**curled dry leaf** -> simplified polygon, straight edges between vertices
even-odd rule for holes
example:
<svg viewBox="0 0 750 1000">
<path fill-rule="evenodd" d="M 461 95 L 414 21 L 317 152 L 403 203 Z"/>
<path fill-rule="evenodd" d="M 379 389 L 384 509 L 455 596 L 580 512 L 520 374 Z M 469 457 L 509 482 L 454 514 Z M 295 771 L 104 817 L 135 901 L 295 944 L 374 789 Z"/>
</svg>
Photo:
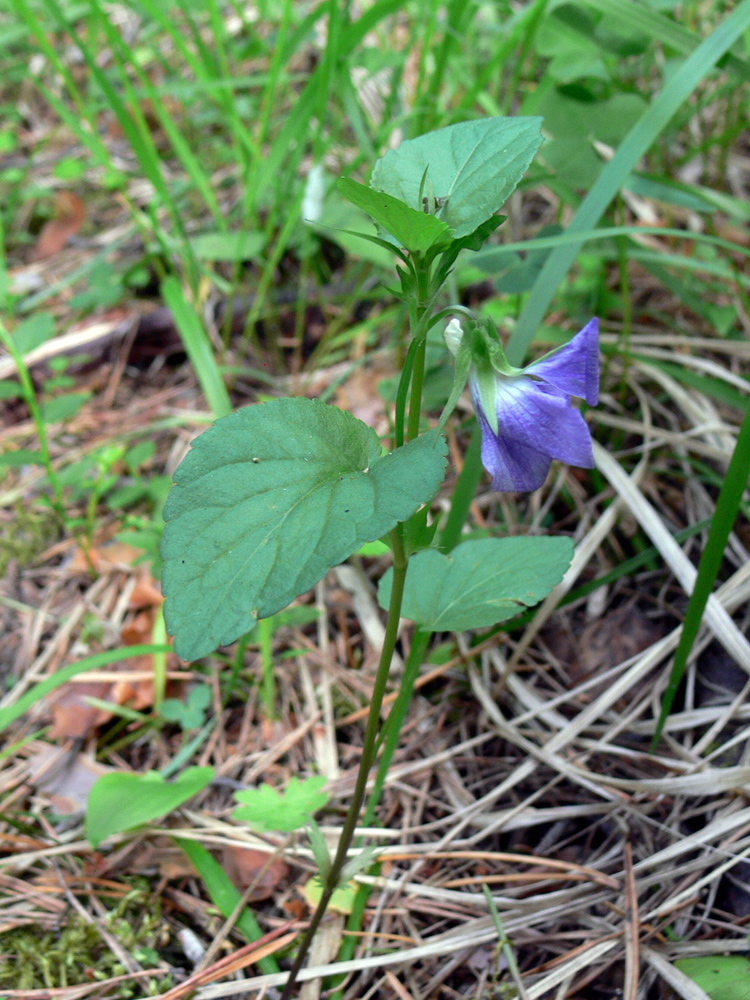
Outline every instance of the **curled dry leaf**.
<svg viewBox="0 0 750 1000">
<path fill-rule="evenodd" d="M 99 763 L 83 753 L 72 754 L 43 742 L 29 759 L 28 764 L 30 784 L 45 795 L 57 815 L 75 815 L 84 812 L 90 791 L 94 783 L 104 774 L 113 772 L 114 768 L 108 767 Z"/>
<path fill-rule="evenodd" d="M 223 849 L 222 856 L 223 868 L 237 888 L 242 892 L 253 887 L 247 901 L 254 902 L 269 899 L 277 889 L 282 881 L 288 877 L 289 871 L 288 865 L 279 857 L 271 857 L 267 852 L 229 845 Z"/>
<path fill-rule="evenodd" d="M 54 216 L 43 226 L 32 254 L 32 261 L 40 261 L 55 255 L 63 249 L 70 238 L 79 232 L 85 218 L 85 206 L 83 200 L 73 192 L 61 191 L 54 196 Z"/>
</svg>

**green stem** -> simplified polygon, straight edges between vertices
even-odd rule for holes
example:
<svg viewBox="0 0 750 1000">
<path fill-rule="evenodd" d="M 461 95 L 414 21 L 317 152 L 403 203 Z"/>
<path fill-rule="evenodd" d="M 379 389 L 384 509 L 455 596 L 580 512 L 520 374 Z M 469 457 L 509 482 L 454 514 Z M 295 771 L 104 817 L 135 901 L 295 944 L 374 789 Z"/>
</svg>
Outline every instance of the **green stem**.
<svg viewBox="0 0 750 1000">
<path fill-rule="evenodd" d="M 409 417 L 407 431 L 407 441 L 411 441 L 418 436 L 421 414 L 421 407 L 424 379 L 426 352 L 426 336 L 419 343 L 415 353 L 412 377 L 412 388 L 410 400 Z"/>
<path fill-rule="evenodd" d="M 52 464 L 48 443 L 45 425 L 32 380 L 22 354 L 18 350 L 12 338 L 0 323 L 0 339 L 7 349 L 15 362 L 25 401 L 29 409 L 37 434 L 42 462 L 53 490 L 54 497 L 50 502 L 63 525 L 67 522 L 63 491 L 55 470 Z"/>
<path fill-rule="evenodd" d="M 270 719 L 276 718 L 276 689 L 274 672 L 272 648 L 274 624 L 272 616 L 268 618 L 260 619 L 258 623 L 259 629 L 262 681 L 262 699 L 266 716 Z"/>
<path fill-rule="evenodd" d="M 380 714 L 397 637 L 407 566 L 400 526 L 391 532 L 390 536 L 394 559 L 392 588 L 383 646 L 374 685 L 357 779 L 352 801 L 346 815 L 336 854 L 327 873 L 321 898 L 305 934 L 281 996 L 281 1000 L 291 1000 L 293 988 L 305 958 L 332 896 L 339 882 L 355 832 L 361 809 L 365 798 L 368 776 L 376 756 L 378 735 L 380 727 Z"/>
</svg>

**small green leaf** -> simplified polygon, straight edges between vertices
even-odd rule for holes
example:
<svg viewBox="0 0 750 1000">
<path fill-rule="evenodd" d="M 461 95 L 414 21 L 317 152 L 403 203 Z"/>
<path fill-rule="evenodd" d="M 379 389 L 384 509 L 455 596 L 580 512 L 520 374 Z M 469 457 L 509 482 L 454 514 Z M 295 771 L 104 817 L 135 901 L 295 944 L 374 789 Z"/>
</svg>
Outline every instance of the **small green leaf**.
<svg viewBox="0 0 750 1000">
<path fill-rule="evenodd" d="M 159 818 L 173 811 L 208 785 L 215 775 L 212 767 L 189 767 L 173 781 L 167 781 L 157 772 L 152 771 L 141 774 L 116 773 L 103 775 L 92 787 L 87 806 L 86 823 L 86 836 L 94 849 L 110 835 L 130 829 Z"/>
<path fill-rule="evenodd" d="M 371 187 L 389 195 L 420 211 L 419 199 L 424 177 L 431 185 L 440 208 L 440 219 L 454 230 L 457 238 L 471 234 L 503 204 L 520 181 L 542 141 L 540 117 L 496 117 L 459 123 L 406 141 L 377 161 L 371 179 Z"/>
<path fill-rule="evenodd" d="M 290 832 L 304 826 L 309 820 L 312 814 L 327 804 L 329 796 L 321 791 L 327 780 L 321 775 L 300 781 L 297 777 L 292 777 L 283 795 L 267 783 L 256 788 L 235 792 L 235 798 L 240 804 L 233 812 L 233 818 L 238 821 L 247 823 L 260 832 L 276 831 Z"/>
<path fill-rule="evenodd" d="M 357 883 L 350 881 L 334 890 L 328 905 L 328 912 L 348 915 L 352 913 L 356 895 L 359 887 Z M 322 886 L 320 880 L 317 876 L 313 876 L 303 887 L 301 891 L 311 909 L 315 909 L 320 901 L 322 894 Z"/>
<path fill-rule="evenodd" d="M 449 243 L 453 235 L 448 225 L 436 216 L 416 209 L 389 194 L 367 187 L 347 178 L 341 178 L 337 185 L 341 194 L 355 205 L 368 213 L 373 219 L 396 239 L 399 244 L 411 252 L 424 252 L 434 245 Z"/>
<path fill-rule="evenodd" d="M 82 391 L 82 393 L 69 393 L 57 396 L 42 402 L 40 409 L 42 418 L 45 423 L 52 423 L 63 422 L 70 419 L 76 415 L 89 398 L 90 394 Z"/>
<path fill-rule="evenodd" d="M 53 337 L 55 332 L 54 319 L 51 313 L 45 312 L 39 312 L 20 323 L 13 332 L 13 340 L 18 351 L 22 354 L 27 354 Z"/>
<path fill-rule="evenodd" d="M 572 559 L 574 544 L 566 537 L 515 537 L 499 539 L 481 539 L 464 542 L 445 556 L 434 548 L 418 552 L 409 562 L 401 615 L 432 631 L 455 631 L 490 626 L 513 616 L 543 599 L 562 578 Z M 377 599 L 383 608 L 388 608 L 393 570 L 389 570 L 381 580 Z"/>
<path fill-rule="evenodd" d="M 674 966 L 691 979 L 714 1000 L 750 1000 L 750 959 L 739 956 L 716 955 L 686 958 L 675 961 Z"/>
<path fill-rule="evenodd" d="M 221 419 L 199 438 L 175 474 L 175 483 L 164 509 L 166 525 L 162 543 L 165 620 L 179 657 L 194 660 L 250 631 L 258 618 L 265 618 L 287 606 L 295 596 L 311 588 L 331 567 L 340 563 L 365 542 L 379 538 L 433 497 L 444 475 L 446 445 L 431 432 L 383 457 L 376 432 L 348 413 L 314 399 L 291 398 L 250 406 Z"/>
<path fill-rule="evenodd" d="M 21 467 L 25 465 L 44 465 L 44 460 L 41 452 L 24 449 L 18 449 L 0 454 L 0 467 Z"/>
<path fill-rule="evenodd" d="M 0 381 L 0 400 L 6 400 L 10 399 L 21 398 L 23 394 L 23 390 L 21 386 L 18 382 L 10 380 Z"/>
<path fill-rule="evenodd" d="M 160 714 L 166 721 L 178 723 L 183 730 L 197 729 L 205 723 L 205 712 L 212 700 L 211 690 L 205 683 L 192 688 L 188 694 L 186 703 L 177 699 L 169 698 L 164 701 L 161 707 Z"/>
</svg>

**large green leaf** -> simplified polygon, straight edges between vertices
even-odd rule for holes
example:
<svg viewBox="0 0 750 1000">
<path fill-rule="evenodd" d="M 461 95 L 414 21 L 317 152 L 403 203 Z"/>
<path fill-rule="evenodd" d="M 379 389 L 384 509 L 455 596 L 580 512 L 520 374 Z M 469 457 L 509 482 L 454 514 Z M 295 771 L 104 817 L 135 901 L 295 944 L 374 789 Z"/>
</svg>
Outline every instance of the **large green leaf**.
<svg viewBox="0 0 750 1000">
<path fill-rule="evenodd" d="M 674 963 L 677 968 L 691 979 L 714 1000 L 750 1000 L 750 960 L 743 956 L 712 955 L 679 959 Z"/>
<path fill-rule="evenodd" d="M 415 209 L 389 194 L 374 190 L 347 178 L 343 178 L 338 181 L 338 189 L 345 198 L 368 213 L 374 220 L 396 239 L 399 245 L 412 252 L 423 252 L 436 244 L 448 244 L 454 234 L 447 224 L 435 216 Z"/>
<path fill-rule="evenodd" d="M 173 781 L 167 781 L 157 772 L 152 771 L 140 774 L 115 773 L 103 775 L 92 787 L 87 805 L 86 826 L 86 836 L 94 848 L 112 834 L 133 828 L 161 817 L 177 808 L 208 785 L 213 778 L 214 772 L 212 767 L 189 767 Z"/>
<path fill-rule="evenodd" d="M 383 457 L 376 432 L 348 413 L 315 400 L 293 398 L 247 407 L 219 420 L 193 443 L 193 447 L 175 474 L 175 483 L 164 509 L 165 527 L 162 546 L 166 623 L 179 656 L 190 661 L 232 642 L 253 627 L 257 619 L 276 613 L 364 543 L 379 538 L 433 497 L 444 475 L 446 444 L 432 432 Z"/>
<path fill-rule="evenodd" d="M 423 550 L 411 558 L 407 574 L 401 615 L 432 631 L 455 631 L 490 626 L 513 616 L 542 600 L 562 578 L 572 559 L 574 545 L 567 537 L 514 537 L 499 539 L 481 539 L 464 542 L 445 555 L 435 549 Z M 390 569 L 381 580 L 377 599 L 383 608 L 388 608 L 393 573 Z"/>
<path fill-rule="evenodd" d="M 389 151 L 376 163 L 370 183 L 372 188 L 390 195 L 417 210 L 421 210 L 420 194 L 433 197 L 439 206 L 438 215 L 460 238 L 471 233 L 503 204 L 521 179 L 542 141 L 540 117 L 496 117 L 459 123 L 403 142 L 396 150 Z"/>
</svg>

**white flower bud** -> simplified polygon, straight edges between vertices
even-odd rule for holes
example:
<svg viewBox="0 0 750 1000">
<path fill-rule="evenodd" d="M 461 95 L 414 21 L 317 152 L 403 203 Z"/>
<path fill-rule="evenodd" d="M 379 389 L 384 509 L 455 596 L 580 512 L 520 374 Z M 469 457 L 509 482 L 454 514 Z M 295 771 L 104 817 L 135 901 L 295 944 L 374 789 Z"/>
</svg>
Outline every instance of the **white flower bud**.
<svg viewBox="0 0 750 1000">
<path fill-rule="evenodd" d="M 444 334 L 445 341 L 448 348 L 455 357 L 463 336 L 463 329 L 459 320 L 454 318 L 449 321 L 446 327 Z"/>
</svg>

